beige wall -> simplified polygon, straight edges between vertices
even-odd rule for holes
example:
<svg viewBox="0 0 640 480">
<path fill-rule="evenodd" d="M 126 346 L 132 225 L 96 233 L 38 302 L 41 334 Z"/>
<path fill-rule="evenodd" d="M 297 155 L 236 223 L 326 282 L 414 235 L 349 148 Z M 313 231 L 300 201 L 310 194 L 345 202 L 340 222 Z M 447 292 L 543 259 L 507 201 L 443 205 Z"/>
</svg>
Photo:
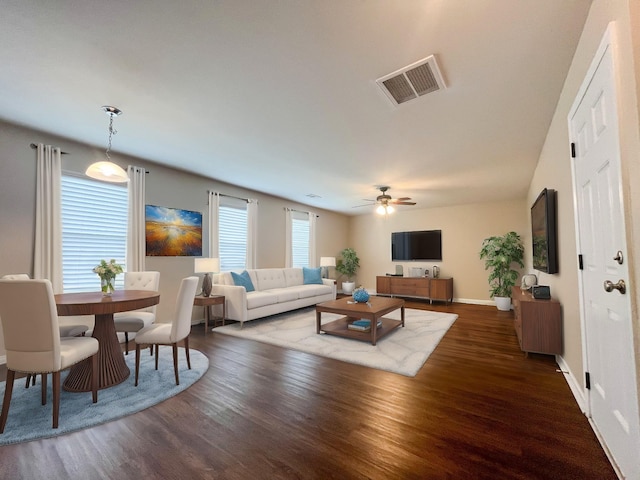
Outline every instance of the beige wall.
<svg viewBox="0 0 640 480">
<path fill-rule="evenodd" d="M 207 190 L 214 190 L 244 198 L 258 198 L 259 204 L 258 240 L 257 265 L 261 267 L 280 267 L 284 265 L 285 251 L 285 207 L 318 213 L 317 256 L 336 256 L 347 243 L 348 233 L 348 217 L 244 189 L 199 176 L 161 166 L 141 159 L 112 154 L 113 160 L 122 165 L 131 164 L 146 168 L 149 172 L 146 179 L 146 203 L 203 212 L 203 255 L 208 253 Z M 33 273 L 34 217 L 35 208 L 36 152 L 30 148 L 29 143 L 53 144 L 69 154 L 63 156 L 63 171 L 83 172 L 90 163 L 104 156 L 104 147 L 95 148 L 32 130 L 0 122 L 0 276 L 11 273 Z M 161 271 L 160 289 L 161 301 L 157 309 L 158 321 L 169 321 L 173 313 L 176 295 L 181 279 L 193 274 L 193 257 L 146 257 L 146 269 Z M 194 308 L 194 319 L 203 318 L 202 308 Z M 0 329 L 0 358 L 5 353 Z"/>
<path fill-rule="evenodd" d="M 623 187 L 628 233 L 628 257 L 630 269 L 630 294 L 632 302 L 637 364 L 640 365 L 640 355 L 638 346 L 638 277 L 640 257 L 637 247 L 640 236 L 640 148 L 638 113 L 638 60 L 640 53 L 640 2 L 623 0 L 594 0 L 556 109 L 536 171 L 528 193 L 528 203 L 532 202 L 543 187 L 558 189 L 558 208 L 560 273 L 556 275 L 543 275 L 541 281 L 551 286 L 552 294 L 559 299 L 563 306 L 564 336 L 564 349 L 563 358 L 575 380 L 581 385 L 584 377 L 581 325 L 579 309 L 578 274 L 574 207 L 572 190 L 571 163 L 569 156 L 568 115 L 609 22 L 615 20 L 616 28 L 618 86 Z M 633 36 L 631 26 L 632 20 L 634 25 Z"/>
<path fill-rule="evenodd" d="M 375 290 L 375 276 L 394 272 L 396 264 L 402 264 L 406 275 L 410 266 L 426 267 L 430 269 L 435 265 L 440 267 L 442 277 L 454 277 L 454 299 L 469 303 L 494 303 L 490 299 L 487 278 L 488 273 L 484 268 L 484 263 L 478 258 L 483 239 L 493 235 L 501 235 L 510 231 L 515 231 L 520 234 L 527 248 L 530 248 L 531 238 L 528 221 L 529 212 L 524 199 L 517 201 L 465 205 L 441 208 L 427 208 L 407 207 L 387 217 L 382 217 L 374 213 L 351 218 L 349 245 L 354 247 L 361 260 L 356 282 L 368 289 Z M 442 262 L 391 262 L 391 231 L 433 230 L 442 229 L 443 257 Z"/>
</svg>

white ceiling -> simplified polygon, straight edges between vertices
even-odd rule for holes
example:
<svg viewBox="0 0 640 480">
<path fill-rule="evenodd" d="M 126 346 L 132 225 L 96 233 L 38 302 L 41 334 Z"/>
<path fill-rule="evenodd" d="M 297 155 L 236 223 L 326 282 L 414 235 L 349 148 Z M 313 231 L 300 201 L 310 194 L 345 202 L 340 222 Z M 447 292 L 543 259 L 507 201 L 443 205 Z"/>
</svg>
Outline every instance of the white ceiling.
<svg viewBox="0 0 640 480">
<path fill-rule="evenodd" d="M 351 215 L 371 213 L 372 208 L 351 208 L 377 196 L 375 185 L 390 185 L 392 197 L 411 196 L 418 205 L 399 208 L 414 209 L 525 197 L 566 74 L 592 1 L 588 0 L 114 0 L 3 0 L 0 17 L 0 119 L 106 148 L 108 118 L 99 107 L 112 104 L 125 112 L 115 120 L 114 152 L 122 152 L 298 202 Z M 395 108 L 374 80 L 434 53 L 448 87 Z"/>
</svg>

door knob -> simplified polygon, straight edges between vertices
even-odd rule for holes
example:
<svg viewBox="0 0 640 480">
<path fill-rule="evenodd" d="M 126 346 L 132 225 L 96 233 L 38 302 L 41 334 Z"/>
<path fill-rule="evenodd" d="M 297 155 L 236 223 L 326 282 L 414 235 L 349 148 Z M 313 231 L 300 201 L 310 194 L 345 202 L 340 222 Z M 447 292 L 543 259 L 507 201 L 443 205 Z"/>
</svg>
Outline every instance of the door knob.
<svg viewBox="0 0 640 480">
<path fill-rule="evenodd" d="M 619 264 L 623 264 L 623 254 L 621 251 L 617 251 L 616 256 L 612 259 L 615 261 Z"/>
<path fill-rule="evenodd" d="M 614 289 L 619 291 L 622 295 L 626 293 L 626 285 L 624 281 L 625 280 L 620 279 L 617 283 L 614 284 L 614 283 L 608 280 L 604 281 L 604 288 L 606 292 L 612 292 Z"/>
</svg>

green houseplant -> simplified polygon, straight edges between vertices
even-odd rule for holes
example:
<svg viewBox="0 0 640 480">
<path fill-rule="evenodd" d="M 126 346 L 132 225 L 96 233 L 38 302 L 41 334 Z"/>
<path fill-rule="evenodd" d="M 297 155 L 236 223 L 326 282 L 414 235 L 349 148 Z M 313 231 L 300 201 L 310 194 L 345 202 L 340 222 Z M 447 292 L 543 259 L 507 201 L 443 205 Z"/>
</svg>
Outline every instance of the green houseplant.
<svg viewBox="0 0 640 480">
<path fill-rule="evenodd" d="M 342 283 L 342 291 L 346 294 L 350 294 L 353 292 L 355 284 L 352 279 L 359 267 L 359 259 L 354 249 L 349 247 L 342 250 L 340 253 L 341 258 L 338 259 L 335 267 L 337 272 L 347 277 L 347 281 Z"/>
<path fill-rule="evenodd" d="M 511 231 L 501 236 L 492 236 L 483 240 L 482 247 L 480 251 L 480 259 L 484 259 L 485 263 L 485 269 L 490 271 L 488 279 L 490 288 L 490 293 L 496 302 L 496 305 L 499 310 L 510 310 L 510 302 L 511 290 L 516 284 L 519 272 L 511 268 L 513 263 L 517 264 L 523 269 L 524 247 L 521 238 L 516 232 Z"/>
</svg>

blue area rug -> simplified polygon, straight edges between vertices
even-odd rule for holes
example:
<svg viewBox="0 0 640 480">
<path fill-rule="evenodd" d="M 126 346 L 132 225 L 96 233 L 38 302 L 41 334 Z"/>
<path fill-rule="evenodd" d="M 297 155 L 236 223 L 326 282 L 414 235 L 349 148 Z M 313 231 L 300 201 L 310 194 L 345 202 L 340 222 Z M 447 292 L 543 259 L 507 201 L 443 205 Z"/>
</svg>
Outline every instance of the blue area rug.
<svg viewBox="0 0 640 480">
<path fill-rule="evenodd" d="M 159 369 L 155 371 L 155 357 L 150 356 L 148 348 L 142 351 L 138 388 L 134 386 L 135 374 L 135 351 L 125 357 L 131 372 L 130 376 L 119 385 L 98 391 L 98 402 L 93 405 L 91 392 L 75 393 L 68 392 L 61 388 L 59 428 L 52 429 L 52 376 L 48 376 L 48 396 L 46 405 L 41 406 L 41 392 L 40 375 L 35 386 L 25 389 L 25 378 L 15 379 L 7 422 L 4 433 L 0 435 L 0 445 L 17 443 L 64 434 L 111 421 L 142 410 L 159 403 L 185 390 L 201 378 L 208 369 L 209 361 L 205 354 L 190 348 L 191 370 L 187 369 L 184 349 L 179 347 L 179 373 L 180 385 L 175 384 L 172 350 L 169 346 L 161 346 L 159 356 Z M 0 382 L 0 403 L 3 399 L 6 382 Z M 69 370 L 61 374 L 62 383 Z"/>
</svg>

